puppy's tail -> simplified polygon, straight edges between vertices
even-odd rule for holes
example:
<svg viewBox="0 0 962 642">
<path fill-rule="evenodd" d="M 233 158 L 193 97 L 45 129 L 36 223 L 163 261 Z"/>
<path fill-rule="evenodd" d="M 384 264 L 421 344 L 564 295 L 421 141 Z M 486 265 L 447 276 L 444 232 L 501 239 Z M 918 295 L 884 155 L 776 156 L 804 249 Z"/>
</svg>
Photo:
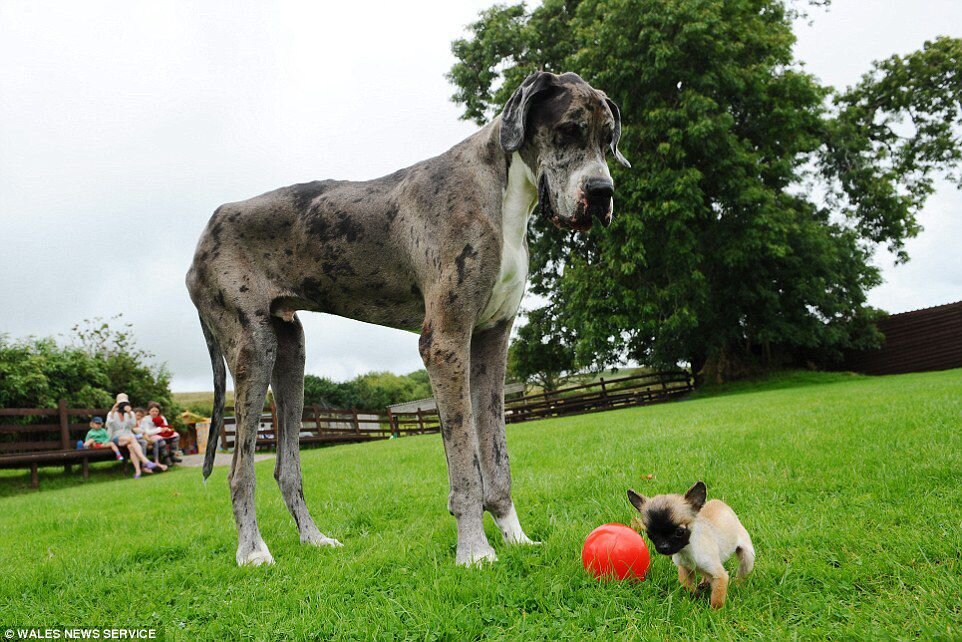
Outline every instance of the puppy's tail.
<svg viewBox="0 0 962 642">
<path fill-rule="evenodd" d="M 753 571 L 755 559 L 755 552 L 752 544 L 749 542 L 741 545 L 736 548 L 736 554 L 739 560 L 739 563 L 736 575 L 737 579 L 744 579 Z"/>
<path fill-rule="evenodd" d="M 217 448 L 217 443 L 222 426 L 225 402 L 226 376 L 226 366 L 222 350 L 212 332 L 202 317 L 200 321 L 212 364 L 214 383 L 214 401 L 203 468 L 203 477 L 205 481 L 211 475 Z"/>
</svg>

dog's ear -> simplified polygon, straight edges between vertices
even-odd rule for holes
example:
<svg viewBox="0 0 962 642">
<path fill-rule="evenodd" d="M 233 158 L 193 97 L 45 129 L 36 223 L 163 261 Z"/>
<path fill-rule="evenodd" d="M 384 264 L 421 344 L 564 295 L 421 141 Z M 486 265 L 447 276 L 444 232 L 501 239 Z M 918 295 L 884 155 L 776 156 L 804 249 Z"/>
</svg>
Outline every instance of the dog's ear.
<svg viewBox="0 0 962 642">
<path fill-rule="evenodd" d="M 525 125 L 529 111 L 536 97 L 541 98 L 546 97 L 545 93 L 554 88 L 553 75 L 546 72 L 537 71 L 529 74 L 508 100 L 505 105 L 501 115 L 500 143 L 505 152 L 514 152 L 522 147 L 525 137 Z"/>
<path fill-rule="evenodd" d="M 613 116 L 614 122 L 614 127 L 610 144 L 610 149 L 615 159 L 621 164 L 627 168 L 631 168 L 630 162 L 623 156 L 618 147 L 621 135 L 622 128 L 620 110 L 616 103 L 605 95 L 605 101 L 609 108 Z"/>
<path fill-rule="evenodd" d="M 707 499 L 707 488 L 703 481 L 698 481 L 685 493 L 685 500 L 688 502 L 695 512 L 698 512 L 704 505 Z"/>
<path fill-rule="evenodd" d="M 634 507 L 640 512 L 643 510 L 643 507 L 647 500 L 647 498 L 639 494 L 632 489 L 628 489 L 627 494 L 629 500 Z"/>
</svg>

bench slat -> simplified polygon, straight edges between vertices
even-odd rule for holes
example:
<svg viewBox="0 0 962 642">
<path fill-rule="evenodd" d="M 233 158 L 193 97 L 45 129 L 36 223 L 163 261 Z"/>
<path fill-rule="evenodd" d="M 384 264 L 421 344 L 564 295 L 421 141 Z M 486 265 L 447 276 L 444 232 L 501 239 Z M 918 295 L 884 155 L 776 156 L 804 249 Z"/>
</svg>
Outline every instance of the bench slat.
<svg viewBox="0 0 962 642">
<path fill-rule="evenodd" d="M 26 442 L 22 441 L 8 442 L 0 442 L 0 453 L 39 451 L 57 451 L 62 450 L 62 445 L 59 440 L 55 441 L 40 441 Z"/>
<path fill-rule="evenodd" d="M 29 433 L 48 432 L 59 435 L 60 424 L 31 424 L 27 425 L 13 424 L 0 424 L 0 434 L 7 433 Z"/>
<path fill-rule="evenodd" d="M 92 460 L 107 459 L 113 459 L 115 456 L 110 449 L 104 449 L 62 450 L 31 453 L 20 453 L 0 455 L 0 468 L 21 467 L 25 464 L 51 462 L 76 461 L 86 459 Z"/>
</svg>

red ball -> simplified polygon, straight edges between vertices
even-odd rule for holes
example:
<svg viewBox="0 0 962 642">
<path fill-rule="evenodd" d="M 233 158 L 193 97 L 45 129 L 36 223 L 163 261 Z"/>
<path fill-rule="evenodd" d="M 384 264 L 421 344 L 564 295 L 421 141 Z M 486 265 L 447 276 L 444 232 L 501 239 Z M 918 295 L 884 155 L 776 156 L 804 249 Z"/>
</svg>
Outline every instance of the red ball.
<svg viewBox="0 0 962 642">
<path fill-rule="evenodd" d="M 582 552 L 582 560 L 584 568 L 598 579 L 614 579 L 622 580 L 629 578 L 643 582 L 650 563 L 650 553 L 641 535 L 623 524 L 611 523 L 597 527 L 586 537 Z"/>
</svg>

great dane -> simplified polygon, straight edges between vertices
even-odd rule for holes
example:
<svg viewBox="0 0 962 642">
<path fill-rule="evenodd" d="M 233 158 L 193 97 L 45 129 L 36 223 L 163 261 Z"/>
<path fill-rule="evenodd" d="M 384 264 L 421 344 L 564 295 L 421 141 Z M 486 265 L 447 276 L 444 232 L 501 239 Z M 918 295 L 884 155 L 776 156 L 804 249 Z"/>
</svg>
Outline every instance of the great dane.
<svg viewBox="0 0 962 642">
<path fill-rule="evenodd" d="M 497 558 L 483 531 L 483 511 L 489 510 L 508 544 L 529 544 L 513 503 L 504 423 L 503 394 L 509 336 L 525 288 L 528 264 L 526 226 L 535 205 L 557 226 L 585 232 L 596 218 L 605 226 L 611 222 L 613 185 L 606 161 L 607 151 L 628 167 L 618 148 L 621 126 L 618 106 L 575 74 L 536 72 L 526 78 L 493 121 L 443 154 L 375 180 L 360 182 L 326 180 L 294 185 L 216 209 L 201 237 L 186 282 L 199 314 L 214 371 L 215 403 L 204 468 L 205 479 L 210 474 L 224 411 L 225 359 L 234 379 L 237 434 L 229 480 L 238 536 L 237 563 L 258 565 L 274 561 L 260 534 L 255 513 L 253 453 L 261 411 L 269 385 L 273 391 L 278 416 L 275 477 L 304 544 L 340 546 L 318 529 L 304 501 L 299 453 L 305 358 L 304 335 L 296 311 L 309 310 L 420 333 L 419 350 L 428 371 L 439 410 L 450 485 L 448 508 L 457 520 L 457 564 L 470 565 Z"/>
</svg>

